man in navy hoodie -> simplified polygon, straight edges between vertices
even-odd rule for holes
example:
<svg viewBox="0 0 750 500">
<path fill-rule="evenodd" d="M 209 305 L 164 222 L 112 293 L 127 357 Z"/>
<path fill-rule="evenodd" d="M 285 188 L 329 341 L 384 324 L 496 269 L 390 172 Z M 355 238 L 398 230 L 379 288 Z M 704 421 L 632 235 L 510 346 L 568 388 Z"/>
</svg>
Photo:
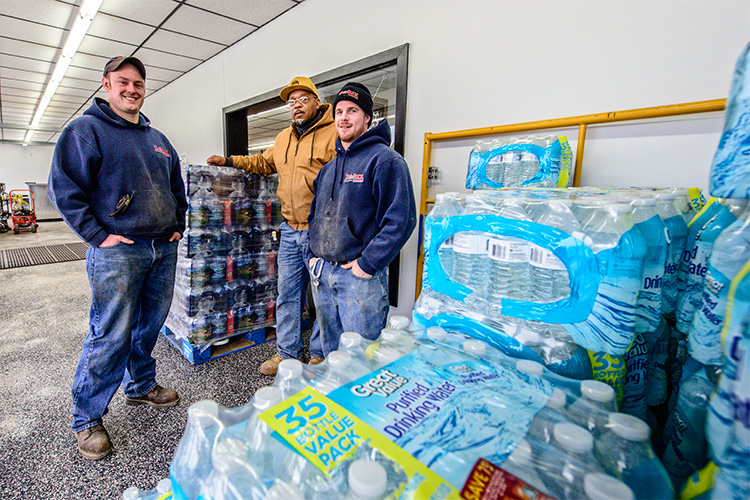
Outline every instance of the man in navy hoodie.
<svg viewBox="0 0 750 500">
<path fill-rule="evenodd" d="M 309 216 L 310 243 L 307 255 L 313 281 L 313 291 L 325 355 L 338 348 L 339 338 L 344 331 L 355 331 L 368 339 L 374 340 L 386 325 L 389 306 L 387 268 L 411 235 L 416 225 L 416 206 L 409 169 L 402 156 L 389 147 L 391 140 L 390 127 L 385 119 L 372 128 L 373 101 L 369 90 L 362 84 L 353 82 L 345 85 L 334 98 L 333 109 L 337 134 L 336 147 L 337 157 L 322 168 L 313 185 L 314 197 Z"/>
<path fill-rule="evenodd" d="M 67 224 L 90 246 L 86 256 L 86 266 L 92 293 L 89 327 L 72 385 L 73 413 L 72 426 L 81 456 L 98 460 L 111 453 L 112 445 L 101 420 L 113 396 L 122 383 L 127 405 L 147 405 L 159 408 L 174 406 L 180 401 L 176 391 L 159 386 L 155 380 L 155 361 L 151 354 L 171 303 L 178 243 L 185 228 L 186 196 L 177 152 L 163 134 L 150 126 L 150 121 L 140 112 L 145 96 L 145 67 L 138 58 L 118 56 L 109 60 L 104 69 L 102 84 L 108 96 L 108 102 L 97 97 L 88 110 L 65 129 L 57 141 L 48 182 L 48 196 Z"/>
</svg>

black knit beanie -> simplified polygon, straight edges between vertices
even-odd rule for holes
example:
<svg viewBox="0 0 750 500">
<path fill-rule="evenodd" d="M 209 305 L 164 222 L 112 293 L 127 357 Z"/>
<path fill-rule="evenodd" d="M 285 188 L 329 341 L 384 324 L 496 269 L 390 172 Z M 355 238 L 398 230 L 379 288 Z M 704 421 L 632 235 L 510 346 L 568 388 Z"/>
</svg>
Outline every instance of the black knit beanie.
<svg viewBox="0 0 750 500">
<path fill-rule="evenodd" d="M 369 116 L 372 123 L 373 113 L 373 101 L 369 90 L 362 84 L 355 82 L 348 82 L 337 94 L 333 103 L 333 109 L 334 117 L 337 104 L 341 101 L 348 100 L 358 105 L 363 110 L 365 114 Z"/>
</svg>

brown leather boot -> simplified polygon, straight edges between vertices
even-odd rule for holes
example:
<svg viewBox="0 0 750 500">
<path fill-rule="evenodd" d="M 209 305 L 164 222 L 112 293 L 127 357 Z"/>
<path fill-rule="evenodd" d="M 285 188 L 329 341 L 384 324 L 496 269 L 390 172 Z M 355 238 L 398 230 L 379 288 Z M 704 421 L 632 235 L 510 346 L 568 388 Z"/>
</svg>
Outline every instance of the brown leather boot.
<svg viewBox="0 0 750 500">
<path fill-rule="evenodd" d="M 323 362 L 324 360 L 324 358 L 318 357 L 311 357 L 307 364 L 310 365 L 317 365 Z"/>
<path fill-rule="evenodd" d="M 112 452 L 112 446 L 108 434 L 103 425 L 99 424 L 89 428 L 76 432 L 77 444 L 79 453 L 86 458 L 93 460 L 98 460 L 108 455 Z"/>
<path fill-rule="evenodd" d="M 177 392 L 171 389 L 164 388 L 157 385 L 156 388 L 144 395 L 135 398 L 125 397 L 125 401 L 126 405 L 135 406 L 145 404 L 158 408 L 163 408 L 175 406 L 179 403 L 180 398 Z"/>
<path fill-rule="evenodd" d="M 280 355 L 276 353 L 273 357 L 267 360 L 261 364 L 259 370 L 261 374 L 274 376 L 276 375 L 279 364 L 285 359 Z"/>
</svg>

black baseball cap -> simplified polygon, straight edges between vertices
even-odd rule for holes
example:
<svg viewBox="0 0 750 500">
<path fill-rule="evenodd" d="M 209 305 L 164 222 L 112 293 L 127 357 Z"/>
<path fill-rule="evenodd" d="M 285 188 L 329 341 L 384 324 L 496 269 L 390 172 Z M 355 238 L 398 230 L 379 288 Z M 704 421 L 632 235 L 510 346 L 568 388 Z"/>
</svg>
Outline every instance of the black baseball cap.
<svg viewBox="0 0 750 500">
<path fill-rule="evenodd" d="M 145 67 L 141 61 L 137 58 L 132 56 L 127 57 L 119 56 L 115 56 L 108 61 L 104 67 L 103 76 L 106 77 L 109 72 L 115 71 L 122 65 L 127 63 L 131 64 L 136 67 L 145 81 L 146 76 L 146 72 Z"/>
</svg>

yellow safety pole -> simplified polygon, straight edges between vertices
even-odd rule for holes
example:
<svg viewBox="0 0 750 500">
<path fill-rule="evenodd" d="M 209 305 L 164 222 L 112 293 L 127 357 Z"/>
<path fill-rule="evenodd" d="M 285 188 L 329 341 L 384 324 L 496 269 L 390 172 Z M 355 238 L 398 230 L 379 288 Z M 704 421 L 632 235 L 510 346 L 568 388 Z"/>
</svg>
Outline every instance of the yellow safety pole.
<svg viewBox="0 0 750 500">
<path fill-rule="evenodd" d="M 572 184 L 573 187 L 580 187 L 580 180 L 581 176 L 583 159 L 585 138 L 586 136 L 587 126 L 584 122 L 579 125 L 579 130 L 577 142 L 577 147 L 574 170 L 574 176 Z"/>
<path fill-rule="evenodd" d="M 420 198 L 420 224 L 427 212 L 427 205 L 435 201 L 428 198 L 428 174 L 431 161 L 431 146 L 433 141 L 444 141 L 539 130 L 559 128 L 578 127 L 579 133 L 573 183 L 576 187 L 580 185 L 585 136 L 588 125 L 610 123 L 634 120 L 659 118 L 709 112 L 724 111 L 726 104 L 726 98 L 709 100 L 601 113 L 496 126 L 438 133 L 425 133 L 422 182 Z M 424 259 L 422 229 L 422 223 L 420 226 L 419 257 L 418 255 L 415 301 L 421 291 L 421 278 Z"/>
</svg>

